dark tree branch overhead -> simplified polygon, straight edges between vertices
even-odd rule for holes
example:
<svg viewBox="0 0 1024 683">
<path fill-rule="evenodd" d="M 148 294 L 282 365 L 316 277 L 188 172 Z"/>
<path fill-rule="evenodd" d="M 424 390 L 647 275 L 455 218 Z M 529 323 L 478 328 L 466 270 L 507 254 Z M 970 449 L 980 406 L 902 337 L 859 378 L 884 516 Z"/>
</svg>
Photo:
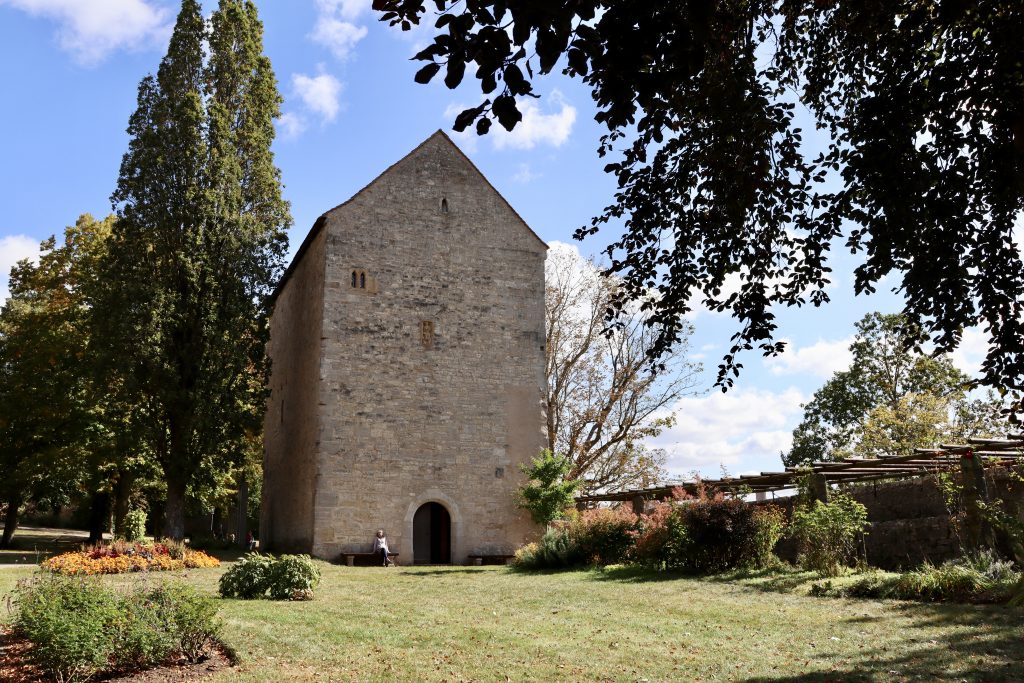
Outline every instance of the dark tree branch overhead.
<svg viewBox="0 0 1024 683">
<path fill-rule="evenodd" d="M 985 385 L 1024 390 L 1024 264 L 1013 234 L 1024 206 L 1024 5 L 1017 0 L 905 0 L 825 3 L 812 0 L 443 0 L 373 0 L 383 20 L 406 29 L 437 9 L 437 37 L 415 58 L 427 63 L 415 76 L 424 84 L 443 72 L 446 86 L 457 87 L 468 70 L 479 81 L 484 100 L 456 117 L 454 128 L 486 134 L 494 120 L 510 131 L 522 118 L 516 98 L 535 95 L 535 80 L 557 68 L 591 86 L 599 122 L 608 127 L 598 152 L 619 184 L 613 202 L 576 236 L 581 238 L 610 223 L 624 223 L 625 231 L 608 249 L 610 272 L 622 280 L 612 309 L 649 297 L 647 321 L 659 333 L 651 358 L 659 359 L 680 337 L 686 313 L 696 304 L 731 313 L 740 325 L 718 371 L 718 384 L 726 389 L 741 369 L 738 353 L 756 348 L 768 356 L 783 351 L 776 337 L 775 307 L 826 304 L 830 247 L 838 241 L 865 259 L 856 270 L 855 292 L 871 292 L 886 274 L 897 274 L 907 317 L 943 352 L 956 347 L 966 327 L 983 324 L 991 345 L 982 369 Z M 799 102 L 831 138 L 824 153 L 809 158 L 793 113 Z"/>
</svg>

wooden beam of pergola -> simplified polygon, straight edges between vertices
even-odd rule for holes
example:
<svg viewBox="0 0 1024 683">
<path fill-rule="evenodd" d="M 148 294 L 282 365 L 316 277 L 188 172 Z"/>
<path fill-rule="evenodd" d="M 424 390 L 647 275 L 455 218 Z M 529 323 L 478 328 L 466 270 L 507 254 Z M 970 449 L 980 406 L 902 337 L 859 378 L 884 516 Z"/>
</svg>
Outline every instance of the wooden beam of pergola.
<svg viewBox="0 0 1024 683">
<path fill-rule="evenodd" d="M 874 458 L 852 457 L 838 461 L 814 462 L 808 467 L 788 467 L 783 471 L 697 481 L 668 483 L 643 489 L 594 494 L 576 497 L 578 503 L 632 500 L 636 498 L 658 499 L 670 497 L 674 489 L 681 488 L 691 493 L 701 486 L 716 490 L 731 491 L 769 492 L 796 488 L 801 478 L 808 474 L 821 475 L 827 481 L 851 483 L 915 476 L 926 476 L 937 471 L 958 467 L 962 458 L 968 455 L 979 456 L 987 464 L 1006 464 L 1024 461 L 1024 434 L 1013 433 L 1002 439 L 970 438 L 966 444 L 943 444 L 936 448 L 918 448 L 908 454 Z"/>
</svg>

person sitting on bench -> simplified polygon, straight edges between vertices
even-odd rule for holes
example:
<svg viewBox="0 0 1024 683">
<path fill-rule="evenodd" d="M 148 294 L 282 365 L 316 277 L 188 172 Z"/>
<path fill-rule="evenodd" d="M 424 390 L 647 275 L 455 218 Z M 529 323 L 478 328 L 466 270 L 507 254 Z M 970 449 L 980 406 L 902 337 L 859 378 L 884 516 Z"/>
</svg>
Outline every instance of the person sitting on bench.
<svg viewBox="0 0 1024 683">
<path fill-rule="evenodd" d="M 383 529 L 378 529 L 373 544 L 373 552 L 375 555 L 380 554 L 382 561 L 382 565 L 386 567 L 391 566 L 392 562 L 388 558 L 389 550 L 386 537 Z"/>
</svg>

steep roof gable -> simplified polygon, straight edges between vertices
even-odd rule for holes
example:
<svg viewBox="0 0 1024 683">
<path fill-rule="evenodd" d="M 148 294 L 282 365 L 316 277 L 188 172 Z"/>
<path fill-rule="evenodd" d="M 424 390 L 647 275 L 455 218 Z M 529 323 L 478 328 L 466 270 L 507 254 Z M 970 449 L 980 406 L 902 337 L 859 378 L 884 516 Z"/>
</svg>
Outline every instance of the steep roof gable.
<svg viewBox="0 0 1024 683">
<path fill-rule="evenodd" d="M 546 249 L 548 246 L 537 234 L 469 158 L 444 131 L 439 129 L 403 157 L 391 165 L 346 201 L 326 211 L 318 217 L 296 253 L 291 263 L 282 276 L 272 296 L 272 300 L 276 299 L 312 243 L 317 237 L 325 225 L 328 214 L 347 206 L 372 187 L 392 170 L 414 155 L 424 147 L 434 141 L 440 141 L 450 146 L 467 165 L 502 202 L 529 233 Z"/>
</svg>

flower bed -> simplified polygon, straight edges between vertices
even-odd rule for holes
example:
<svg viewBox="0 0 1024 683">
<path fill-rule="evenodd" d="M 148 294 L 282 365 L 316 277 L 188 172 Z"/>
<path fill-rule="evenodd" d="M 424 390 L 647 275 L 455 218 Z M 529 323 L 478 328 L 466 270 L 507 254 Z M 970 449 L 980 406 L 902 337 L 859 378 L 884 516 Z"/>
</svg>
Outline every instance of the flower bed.
<svg viewBox="0 0 1024 683">
<path fill-rule="evenodd" d="M 83 575 L 116 574 L 146 571 L 170 571 L 191 568 L 219 567 L 220 561 L 204 552 L 189 549 L 181 545 L 158 542 L 151 544 L 135 543 L 129 544 L 121 543 L 61 554 L 47 560 L 41 564 L 43 569 L 62 575 Z"/>
</svg>

